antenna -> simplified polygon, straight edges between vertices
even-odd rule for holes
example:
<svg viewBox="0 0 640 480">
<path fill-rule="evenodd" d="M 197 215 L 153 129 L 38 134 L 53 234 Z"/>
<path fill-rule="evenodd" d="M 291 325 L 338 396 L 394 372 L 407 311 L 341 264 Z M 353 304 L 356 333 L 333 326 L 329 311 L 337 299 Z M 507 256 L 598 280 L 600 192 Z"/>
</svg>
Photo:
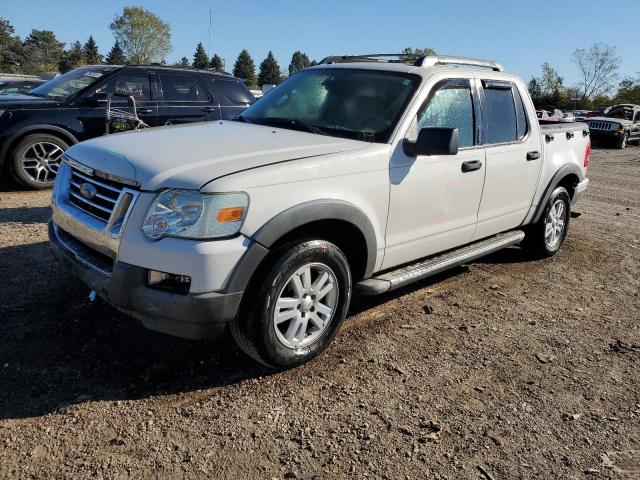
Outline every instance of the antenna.
<svg viewBox="0 0 640 480">
<path fill-rule="evenodd" d="M 209 39 L 208 46 L 208 56 L 211 57 L 211 48 L 212 28 L 212 11 L 210 8 L 209 13 L 209 22 L 208 41 Z"/>
</svg>

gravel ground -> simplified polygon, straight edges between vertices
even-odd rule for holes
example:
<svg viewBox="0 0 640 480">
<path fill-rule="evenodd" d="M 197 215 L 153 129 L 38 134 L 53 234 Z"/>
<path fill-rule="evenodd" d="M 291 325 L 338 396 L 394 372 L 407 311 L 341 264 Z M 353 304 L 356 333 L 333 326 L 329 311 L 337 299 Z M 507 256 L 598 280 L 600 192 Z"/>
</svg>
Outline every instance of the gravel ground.
<svg viewBox="0 0 640 480">
<path fill-rule="evenodd" d="M 4 183 L 0 194 L 0 477 L 23 478 L 348 478 L 555 479 L 640 478 L 640 296 L 640 147 L 623 150 L 594 150 L 589 176 L 593 184 L 572 222 L 565 246 L 552 260 L 529 261 L 514 247 L 469 266 L 383 297 L 355 299 L 349 319 L 334 345 L 318 360 L 289 372 L 273 373 L 254 364 L 237 350 L 229 338 L 204 342 L 185 341 L 148 331 L 99 300 L 89 303 L 86 288 L 60 268 L 47 249 L 48 192 L 24 192 Z"/>
</svg>

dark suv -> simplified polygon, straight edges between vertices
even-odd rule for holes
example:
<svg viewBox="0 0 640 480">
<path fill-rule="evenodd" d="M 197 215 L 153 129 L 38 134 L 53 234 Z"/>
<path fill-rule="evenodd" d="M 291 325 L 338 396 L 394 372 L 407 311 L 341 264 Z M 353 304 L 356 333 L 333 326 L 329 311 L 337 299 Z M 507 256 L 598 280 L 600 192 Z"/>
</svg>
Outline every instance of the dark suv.
<svg viewBox="0 0 640 480">
<path fill-rule="evenodd" d="M 130 95 L 135 99 L 138 115 L 149 127 L 232 118 L 237 115 L 254 101 L 253 95 L 240 80 L 229 75 L 202 70 L 156 66 L 97 66 L 82 67 L 66 73 L 22 95 L 0 95 L 0 168 L 4 166 L 19 183 L 35 189 L 52 187 L 63 152 L 72 144 L 105 134 L 106 98 L 113 93 Z M 124 96 L 112 96 L 112 106 L 122 109 L 130 109 Z"/>
</svg>

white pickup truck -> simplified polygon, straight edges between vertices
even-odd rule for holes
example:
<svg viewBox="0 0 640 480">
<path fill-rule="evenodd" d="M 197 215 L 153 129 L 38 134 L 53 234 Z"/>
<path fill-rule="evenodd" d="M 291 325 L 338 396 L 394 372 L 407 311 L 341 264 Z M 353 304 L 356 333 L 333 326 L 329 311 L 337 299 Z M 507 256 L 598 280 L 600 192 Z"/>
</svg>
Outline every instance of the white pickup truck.
<svg viewBox="0 0 640 480">
<path fill-rule="evenodd" d="M 586 190 L 590 145 L 588 126 L 580 123 L 540 126 L 524 83 L 494 62 L 442 56 L 420 57 L 411 65 L 385 57 L 362 57 L 332 57 L 293 76 L 249 107 L 237 120 L 148 129 L 98 138 L 71 147 L 66 153 L 55 184 L 49 233 L 53 250 L 95 292 L 114 307 L 142 321 L 150 329 L 189 338 L 213 337 L 229 326 L 239 346 L 258 362 L 277 368 L 296 366 L 319 355 L 336 335 L 347 313 L 353 289 L 367 295 L 387 292 L 516 243 L 541 258 L 556 254 L 566 235 L 572 206 Z"/>
</svg>

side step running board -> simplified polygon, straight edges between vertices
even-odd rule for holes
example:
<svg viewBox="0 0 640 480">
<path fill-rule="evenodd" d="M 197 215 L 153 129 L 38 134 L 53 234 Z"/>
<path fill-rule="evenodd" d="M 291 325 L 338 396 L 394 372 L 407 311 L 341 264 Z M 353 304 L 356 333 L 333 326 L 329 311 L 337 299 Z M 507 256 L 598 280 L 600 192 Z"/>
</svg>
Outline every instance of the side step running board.
<svg viewBox="0 0 640 480">
<path fill-rule="evenodd" d="M 472 261 L 512 245 L 520 243 L 526 235 L 523 231 L 517 230 L 504 233 L 498 235 L 422 261 L 417 263 L 406 266 L 357 283 L 355 287 L 362 295 L 375 295 L 391 291 L 417 281 L 442 272 L 449 269 Z"/>
</svg>

